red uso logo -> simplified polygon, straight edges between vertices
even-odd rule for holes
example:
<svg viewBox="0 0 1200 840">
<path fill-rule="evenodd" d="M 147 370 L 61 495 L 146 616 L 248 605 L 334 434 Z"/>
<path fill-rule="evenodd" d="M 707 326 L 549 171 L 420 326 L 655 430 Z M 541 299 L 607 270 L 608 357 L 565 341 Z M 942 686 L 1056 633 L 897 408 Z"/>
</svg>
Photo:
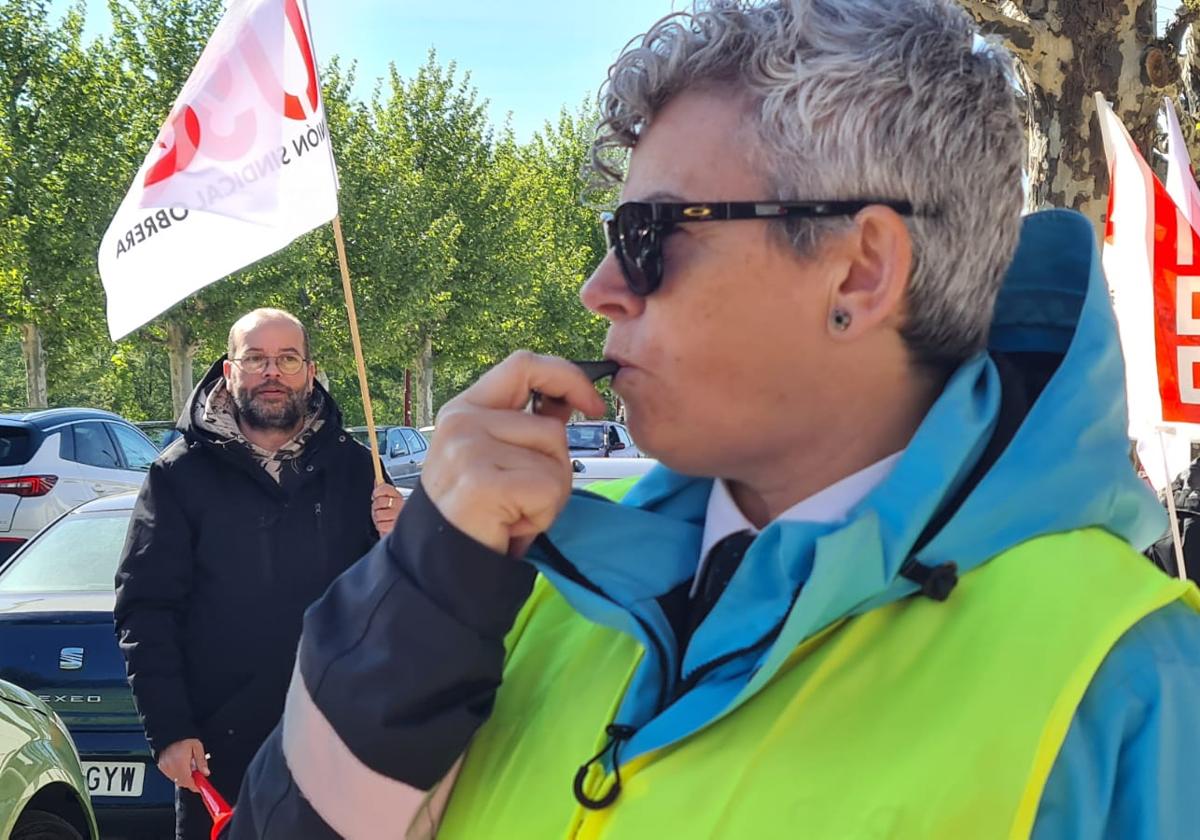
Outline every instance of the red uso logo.
<svg viewBox="0 0 1200 840">
<path fill-rule="evenodd" d="M 187 169 L 202 146 L 206 156 L 218 160 L 237 160 L 250 150 L 257 134 L 257 114 L 251 107 L 233 117 L 233 128 L 227 133 L 220 133 L 213 128 L 210 108 L 199 99 L 206 98 L 221 103 L 230 100 L 246 80 L 246 73 L 237 73 L 226 56 L 212 73 L 195 101 L 186 104 L 168 119 L 156 145 L 165 151 L 148 169 L 144 181 L 146 189 Z M 303 98 L 286 90 L 251 26 L 246 26 L 238 36 L 236 48 L 262 100 L 288 120 L 303 121 L 319 108 L 320 96 L 315 63 L 308 35 L 297 0 L 284 0 L 284 8 L 290 31 L 304 61 L 308 81 Z M 310 108 L 306 112 L 304 99 Z"/>
</svg>

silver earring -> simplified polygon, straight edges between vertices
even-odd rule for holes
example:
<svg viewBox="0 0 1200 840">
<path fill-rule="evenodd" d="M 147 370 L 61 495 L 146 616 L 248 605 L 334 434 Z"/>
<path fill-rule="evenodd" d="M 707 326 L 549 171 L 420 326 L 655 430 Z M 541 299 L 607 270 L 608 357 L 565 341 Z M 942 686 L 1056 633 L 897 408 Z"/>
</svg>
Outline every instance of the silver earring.
<svg viewBox="0 0 1200 840">
<path fill-rule="evenodd" d="M 831 317 L 831 321 L 834 329 L 840 332 L 846 331 L 851 326 L 852 317 L 850 313 L 843 309 L 834 309 Z"/>
</svg>

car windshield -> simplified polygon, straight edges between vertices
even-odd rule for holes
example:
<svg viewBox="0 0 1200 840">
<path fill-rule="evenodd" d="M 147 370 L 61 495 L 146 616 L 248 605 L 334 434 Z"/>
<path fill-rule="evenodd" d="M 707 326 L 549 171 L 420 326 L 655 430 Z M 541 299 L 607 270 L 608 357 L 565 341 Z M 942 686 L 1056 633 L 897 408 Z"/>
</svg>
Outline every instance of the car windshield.
<svg viewBox="0 0 1200 840">
<path fill-rule="evenodd" d="M 131 511 L 111 511 L 102 513 L 69 515 L 50 527 L 26 547 L 0 575 L 0 593 L 92 591 L 113 591 L 114 578 L 124 543 Z"/>
<path fill-rule="evenodd" d="M 363 446 L 370 449 L 368 430 L 364 429 L 355 429 L 350 431 L 351 436 Z M 386 454 L 387 450 L 386 443 L 386 432 L 377 429 L 376 436 L 380 453 Z"/>
<path fill-rule="evenodd" d="M 171 424 L 163 424 L 161 425 L 139 425 L 140 430 L 146 435 L 159 450 L 163 449 L 179 435 Z"/>
<path fill-rule="evenodd" d="M 603 428 L 599 426 L 567 426 L 568 445 L 570 449 L 601 449 L 604 445 L 604 439 Z"/>
<path fill-rule="evenodd" d="M 27 429 L 11 427 L 0 426 L 0 466 L 18 466 L 28 462 L 30 455 L 30 437 Z"/>
</svg>

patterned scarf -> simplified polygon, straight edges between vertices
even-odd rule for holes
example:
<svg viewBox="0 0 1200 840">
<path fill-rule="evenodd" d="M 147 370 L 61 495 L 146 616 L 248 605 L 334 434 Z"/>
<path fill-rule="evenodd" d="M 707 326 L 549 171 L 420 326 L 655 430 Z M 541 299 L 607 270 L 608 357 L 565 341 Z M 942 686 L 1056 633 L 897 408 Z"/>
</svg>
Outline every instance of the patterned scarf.
<svg viewBox="0 0 1200 840">
<path fill-rule="evenodd" d="M 193 406 L 193 421 L 196 426 L 216 436 L 220 442 L 243 446 L 277 483 L 281 482 L 282 471 L 285 464 L 291 465 L 292 469 L 298 471 L 299 467 L 298 460 L 304 446 L 324 424 L 323 412 L 325 399 L 321 390 L 314 389 L 309 399 L 302 428 L 294 437 L 274 452 L 262 448 L 246 439 L 238 425 L 236 404 L 223 379 L 218 379 L 203 403 L 199 401 Z"/>
</svg>

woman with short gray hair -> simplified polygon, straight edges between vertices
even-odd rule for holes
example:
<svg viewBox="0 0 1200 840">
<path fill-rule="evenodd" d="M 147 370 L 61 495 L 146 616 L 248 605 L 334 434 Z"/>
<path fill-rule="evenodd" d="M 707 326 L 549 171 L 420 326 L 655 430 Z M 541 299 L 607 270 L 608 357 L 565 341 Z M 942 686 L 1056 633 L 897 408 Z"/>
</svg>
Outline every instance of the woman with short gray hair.
<svg viewBox="0 0 1200 840">
<path fill-rule="evenodd" d="M 916 357 L 954 364 L 984 347 L 993 303 L 1017 242 L 1026 144 L 1017 115 L 1011 57 L 1001 48 L 979 36 L 965 12 L 953 5 L 905 0 L 826 0 L 795 4 L 712 3 L 664 18 L 619 57 L 600 96 L 602 118 L 592 150 L 593 168 L 602 183 L 621 183 L 612 152 L 631 148 L 656 111 L 679 92 L 712 86 L 737 91 L 747 98 L 751 119 L 744 127 L 744 152 L 765 175 L 773 200 L 857 198 L 863 196 L 905 196 L 918 210 L 905 220 L 913 241 L 914 265 L 909 290 L 913 315 L 904 332 Z M 800 254 L 813 253 L 821 231 L 847 225 L 846 217 L 823 220 L 788 220 L 786 231 Z"/>
<path fill-rule="evenodd" d="M 966 838 L 1174 838 L 1194 835 L 1186 793 L 1200 763 L 1200 724 L 1191 706 L 1200 691 L 1200 593 L 1147 564 L 1137 552 L 1162 532 L 1161 509 L 1128 466 L 1122 359 L 1089 221 L 1067 210 L 1021 217 L 1023 146 L 1008 55 L 980 37 L 964 12 L 948 0 L 697 0 L 691 12 L 669 16 L 624 50 L 604 87 L 593 164 L 599 178 L 621 185 L 621 204 L 602 221 L 611 249 L 580 292 L 583 304 L 610 322 L 605 348 L 636 444 L 661 463 L 645 477 L 572 494 L 563 425 L 573 409 L 597 416 L 606 407 L 582 369 L 560 359 L 518 352 L 442 408 L 422 479 L 391 534 L 309 611 L 283 725 L 257 758 L 240 797 L 233 837 L 397 836 L 479 837 Z"/>
</svg>

